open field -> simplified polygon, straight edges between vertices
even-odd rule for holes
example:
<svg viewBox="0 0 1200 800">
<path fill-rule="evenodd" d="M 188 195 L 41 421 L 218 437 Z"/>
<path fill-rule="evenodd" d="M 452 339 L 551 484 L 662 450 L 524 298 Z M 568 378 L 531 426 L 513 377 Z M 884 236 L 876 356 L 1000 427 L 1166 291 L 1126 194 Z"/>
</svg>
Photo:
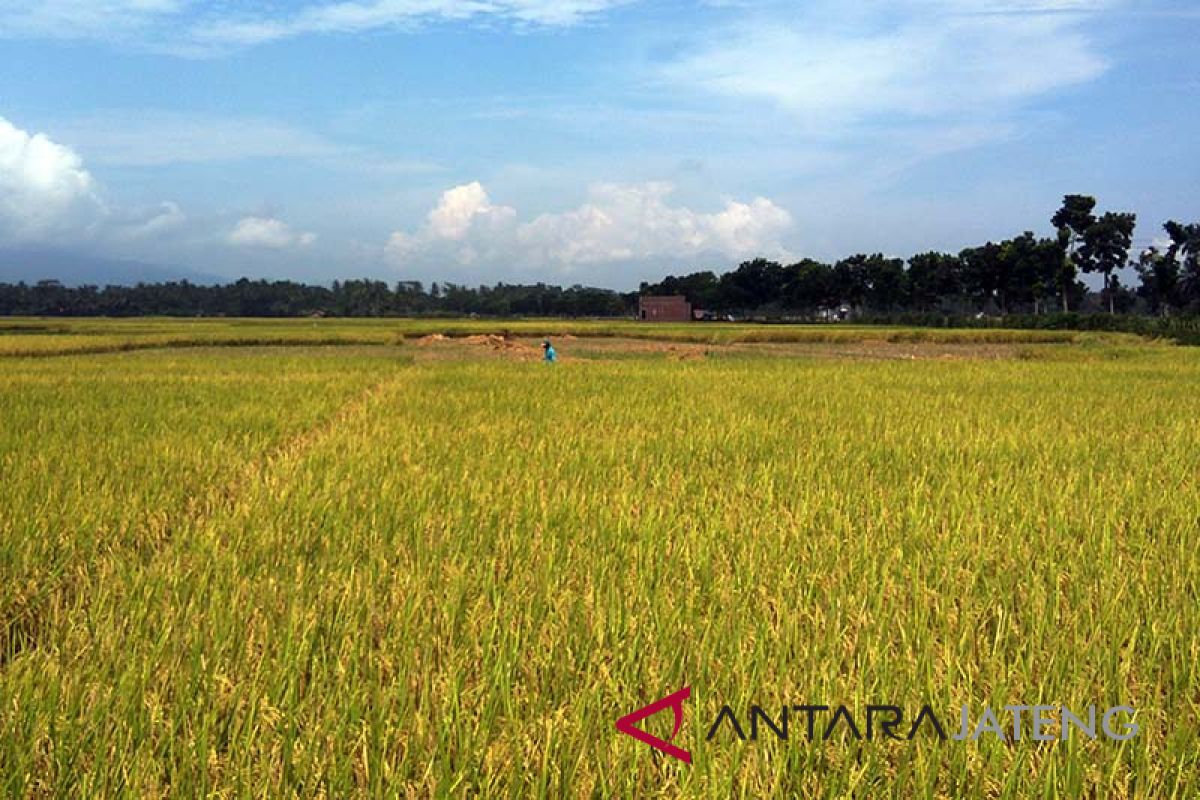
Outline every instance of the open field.
<svg viewBox="0 0 1200 800">
<path fill-rule="evenodd" d="M 453 337 L 505 333 L 522 338 L 564 334 L 582 337 L 644 339 L 718 344 L 767 342 L 786 343 L 932 342 L 960 344 L 1011 343 L 1078 343 L 1086 341 L 1141 341 L 1128 335 L 1051 331 L 987 329 L 927 329 L 842 325 L 662 324 L 651 325 L 623 320 L 577 320 L 303 319 L 98 319 L 0 318 L 0 355 L 25 355 L 110 352 L 171 347 L 273 345 L 388 345 L 435 334 Z"/>
<path fill-rule="evenodd" d="M 468 321 L 2 320 L 0 350 L 0 796 L 131 796 L 874 797 L 1196 797 L 1200 782 L 1200 351 L 1115 335 L 1039 332 L 517 322 L 503 346 L 485 338 L 499 324 Z M 859 741 L 844 732 L 810 743 L 799 718 L 788 741 L 704 737 L 719 708 L 802 703 L 931 705 L 954 733 L 960 705 L 1134 706 L 1140 733 L 1129 741 L 940 741 L 923 733 L 911 741 Z M 616 718 L 686 685 L 694 690 L 677 743 L 695 756 L 689 767 L 613 730 Z M 556 335 L 562 363 L 537 363 L 536 336 Z M 646 726 L 666 738 L 671 714 Z"/>
</svg>

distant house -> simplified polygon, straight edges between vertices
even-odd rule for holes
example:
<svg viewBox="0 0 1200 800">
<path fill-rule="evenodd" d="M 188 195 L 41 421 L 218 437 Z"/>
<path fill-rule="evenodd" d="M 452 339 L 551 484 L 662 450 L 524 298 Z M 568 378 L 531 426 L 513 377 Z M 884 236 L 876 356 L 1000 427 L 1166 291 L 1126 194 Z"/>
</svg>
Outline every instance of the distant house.
<svg viewBox="0 0 1200 800">
<path fill-rule="evenodd" d="M 671 296 L 639 296 L 639 305 L 638 318 L 643 321 L 656 322 L 686 322 L 691 320 L 692 316 L 691 306 L 684 295 L 673 295 Z"/>
<path fill-rule="evenodd" d="M 849 305 L 842 305 L 837 307 L 826 307 L 818 309 L 816 315 L 818 319 L 824 322 L 835 322 L 846 321 L 851 317 L 853 310 Z"/>
</svg>

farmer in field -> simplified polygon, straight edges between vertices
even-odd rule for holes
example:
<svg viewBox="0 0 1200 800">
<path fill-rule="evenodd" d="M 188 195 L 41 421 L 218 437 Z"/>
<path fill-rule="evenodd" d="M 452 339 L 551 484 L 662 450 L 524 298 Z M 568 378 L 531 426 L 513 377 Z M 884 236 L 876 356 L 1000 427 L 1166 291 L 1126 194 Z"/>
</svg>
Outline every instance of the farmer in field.
<svg viewBox="0 0 1200 800">
<path fill-rule="evenodd" d="M 556 352 L 549 339 L 543 341 L 544 359 L 547 363 L 554 363 L 556 360 Z"/>
</svg>

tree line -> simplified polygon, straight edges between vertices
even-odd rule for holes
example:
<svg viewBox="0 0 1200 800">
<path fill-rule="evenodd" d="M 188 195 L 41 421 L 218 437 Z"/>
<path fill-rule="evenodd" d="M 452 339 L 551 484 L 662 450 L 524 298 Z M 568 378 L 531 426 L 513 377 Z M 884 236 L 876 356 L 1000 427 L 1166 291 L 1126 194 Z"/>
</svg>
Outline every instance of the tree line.
<svg viewBox="0 0 1200 800">
<path fill-rule="evenodd" d="M 831 264 L 809 259 L 786 265 L 759 257 L 723 274 L 705 270 L 641 284 L 639 291 L 626 293 L 578 285 L 565 288 L 548 284 L 478 286 L 402 281 L 393 285 L 377 280 L 336 281 L 329 287 L 287 281 L 241 280 L 225 285 L 200 285 L 184 281 L 127 286 L 65 286 L 55 280 L 0 285 L 0 315 L 136 316 L 141 315 L 277 317 L 315 315 L 348 316 L 451 315 L 593 317 L 634 315 L 639 294 L 683 294 L 697 307 L 721 316 L 818 319 L 906 314 L 1007 315 L 1086 311 L 1167 316 L 1200 314 L 1200 223 L 1165 223 L 1166 247 L 1149 247 L 1130 260 L 1137 215 L 1125 212 L 1097 212 L 1095 197 L 1069 194 L 1051 220 L 1057 235 L 1042 239 L 1030 233 L 952 253 L 925 252 L 905 260 L 880 254 L 851 256 Z M 1092 293 L 1080 279 L 1085 273 L 1101 276 L 1101 291 Z M 1118 273 L 1133 266 L 1138 284 L 1123 285 Z"/>
<path fill-rule="evenodd" d="M 642 284 L 642 294 L 684 294 L 699 308 L 751 310 L 812 316 L 832 312 L 879 316 L 904 312 L 958 314 L 1036 314 L 1104 309 L 1110 313 L 1140 312 L 1154 316 L 1200 313 L 1200 223 L 1186 225 L 1172 221 L 1163 226 L 1169 246 L 1147 248 L 1130 262 L 1136 214 L 1120 212 L 1096 213 L 1096 199 L 1089 196 L 1069 194 L 1051 220 L 1058 234 L 1042 239 L 1030 232 L 1002 241 L 964 249 L 958 253 L 925 252 L 904 260 L 881 255 L 855 255 L 830 264 L 808 259 L 787 265 L 763 259 L 752 260 L 720 276 L 708 270 Z M 1096 274 L 1102 278 L 1102 290 L 1093 294 L 1081 280 L 1083 274 Z M 1123 286 L 1117 272 L 1132 265 L 1138 278 L 1137 285 Z"/>
<path fill-rule="evenodd" d="M 321 316 L 354 317 L 482 315 L 486 316 L 617 317 L 630 314 L 637 302 L 637 294 L 579 286 L 567 288 L 543 284 L 469 287 L 448 283 L 433 283 L 427 288 L 418 281 L 402 281 L 394 285 L 378 280 L 335 281 L 331 286 L 316 286 L 290 281 L 242 280 L 223 285 L 201 285 L 185 281 L 98 288 L 94 286 L 67 287 L 52 279 L 30 284 L 0 284 L 0 315 L 65 316 L 208 316 L 275 317 Z"/>
</svg>

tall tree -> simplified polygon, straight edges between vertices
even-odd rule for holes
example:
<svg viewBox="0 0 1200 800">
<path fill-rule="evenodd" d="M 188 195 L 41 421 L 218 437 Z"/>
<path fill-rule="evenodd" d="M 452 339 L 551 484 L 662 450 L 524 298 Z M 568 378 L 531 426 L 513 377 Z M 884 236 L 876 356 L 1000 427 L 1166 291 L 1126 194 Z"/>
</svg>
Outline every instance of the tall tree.
<svg viewBox="0 0 1200 800">
<path fill-rule="evenodd" d="M 642 282 L 639 292 L 644 295 L 684 295 L 696 308 L 711 309 L 720 304 L 720 290 L 718 278 L 712 271 L 701 271 L 678 277 L 670 275 L 657 284 Z"/>
<path fill-rule="evenodd" d="M 880 254 L 874 254 L 865 263 L 865 272 L 867 281 L 866 292 L 866 300 L 869 307 L 876 312 L 889 312 L 908 307 L 910 303 L 908 277 L 902 259 L 888 258 Z"/>
<path fill-rule="evenodd" d="M 811 259 L 806 259 L 784 268 L 784 281 L 783 285 L 784 301 L 789 309 L 810 313 L 835 305 L 837 301 L 832 267 L 828 265 Z"/>
<path fill-rule="evenodd" d="M 963 250 L 959 257 L 963 265 L 964 286 L 979 310 L 987 312 L 989 306 L 994 305 L 1002 314 L 1007 312 L 1004 290 L 1006 284 L 1005 267 L 1002 246 L 991 242 L 982 246 Z"/>
<path fill-rule="evenodd" d="M 1108 301 L 1110 313 L 1115 313 L 1115 289 L 1113 283 L 1114 273 L 1128 264 L 1129 252 L 1136 223 L 1136 215 L 1132 213 L 1121 213 L 1107 212 L 1085 230 L 1080 252 L 1083 256 L 1081 263 L 1085 271 L 1101 273 L 1104 277 L 1104 294 Z"/>
<path fill-rule="evenodd" d="M 1137 294 L 1132 288 L 1126 287 L 1121 284 L 1119 276 L 1113 274 L 1108 290 L 1108 295 L 1110 299 L 1110 313 L 1118 312 L 1124 314 L 1132 312 L 1136 306 Z"/>
<path fill-rule="evenodd" d="M 961 273 L 962 265 L 958 257 L 950 254 L 929 252 L 916 255 L 909 259 L 908 270 L 911 301 L 914 308 L 921 311 L 932 311 L 938 309 L 943 304 L 960 296 L 963 290 Z"/>
<path fill-rule="evenodd" d="M 1180 273 L 1178 261 L 1155 247 L 1151 247 L 1142 252 L 1135 267 L 1140 279 L 1140 285 L 1136 293 L 1144 299 L 1151 313 L 1168 317 L 1172 310 L 1180 305 Z"/>
<path fill-rule="evenodd" d="M 783 268 L 781 264 L 761 258 L 741 263 L 737 269 L 722 276 L 720 280 L 720 294 L 727 307 L 745 310 L 754 310 L 769 303 L 775 302 L 780 298 L 783 281 Z"/>
<path fill-rule="evenodd" d="M 1035 312 L 1039 310 L 1039 299 L 1044 293 L 1040 264 L 1041 245 L 1032 232 L 1027 232 L 1019 236 L 1001 243 L 1000 248 L 1001 267 L 998 284 L 1001 307 L 1008 311 L 1033 305 Z"/>
<path fill-rule="evenodd" d="M 1059 282 L 1064 260 L 1063 248 L 1056 238 L 1042 238 L 1037 241 L 1030 256 L 1033 261 L 1033 283 L 1031 287 L 1035 314 L 1040 314 L 1043 310 L 1043 302 L 1050 301 L 1060 291 Z M 1075 288 L 1079 287 L 1078 282 L 1074 280 Z"/>
<path fill-rule="evenodd" d="M 838 302 L 846 305 L 853 309 L 859 310 L 864 306 L 869 288 L 869 272 L 868 265 L 869 257 L 863 254 L 859 254 L 841 260 L 834 265 L 833 272 L 833 286 Z"/>
<path fill-rule="evenodd" d="M 1063 201 L 1063 205 L 1054 215 L 1051 220 L 1058 232 L 1058 239 L 1063 252 L 1063 262 L 1058 276 L 1058 280 L 1063 312 L 1069 312 L 1069 298 L 1078 273 L 1081 268 L 1081 253 L 1084 234 L 1096 221 L 1094 214 L 1096 203 L 1095 197 L 1083 195 L 1065 195 Z"/>
<path fill-rule="evenodd" d="M 1166 254 L 1171 261 L 1177 264 L 1180 276 L 1181 299 L 1191 308 L 1200 308 L 1200 223 L 1184 224 L 1169 220 L 1163 227 L 1172 242 Z"/>
</svg>

